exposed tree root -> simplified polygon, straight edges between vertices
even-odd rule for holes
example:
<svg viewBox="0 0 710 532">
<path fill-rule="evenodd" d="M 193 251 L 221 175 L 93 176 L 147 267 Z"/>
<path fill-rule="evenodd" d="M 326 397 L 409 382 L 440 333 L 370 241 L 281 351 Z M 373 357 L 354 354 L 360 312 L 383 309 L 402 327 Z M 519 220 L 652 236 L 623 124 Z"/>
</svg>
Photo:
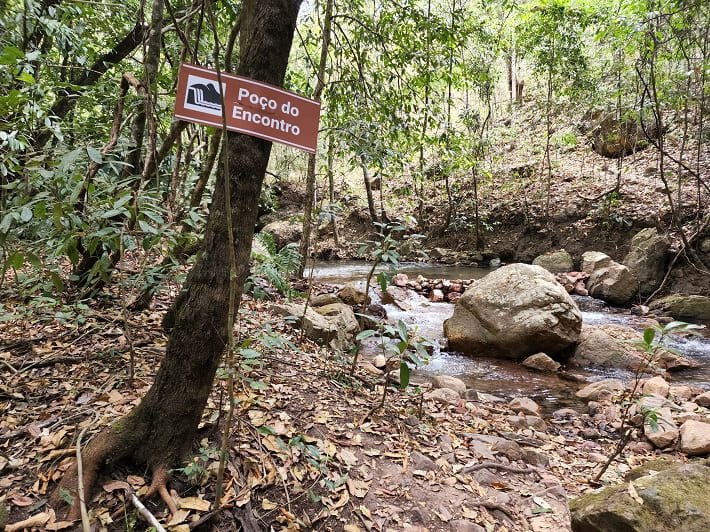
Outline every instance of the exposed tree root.
<svg viewBox="0 0 710 532">
<path fill-rule="evenodd" d="M 151 484 L 146 494 L 146 498 L 149 498 L 153 496 L 157 493 L 165 503 L 172 515 L 178 511 L 177 505 L 168 491 L 167 486 L 170 476 L 165 466 L 161 466 L 153 472 L 153 476 Z"/>
</svg>

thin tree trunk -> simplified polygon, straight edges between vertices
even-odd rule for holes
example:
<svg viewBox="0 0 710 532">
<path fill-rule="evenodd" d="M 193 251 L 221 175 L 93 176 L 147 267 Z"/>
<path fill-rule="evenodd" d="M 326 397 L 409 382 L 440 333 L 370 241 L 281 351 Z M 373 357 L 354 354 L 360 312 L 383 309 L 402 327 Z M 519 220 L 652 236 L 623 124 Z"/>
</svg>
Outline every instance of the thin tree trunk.
<svg viewBox="0 0 710 532">
<path fill-rule="evenodd" d="M 238 289 L 235 299 L 239 302 L 243 285 L 248 273 L 251 242 L 258 211 L 258 200 L 271 149 L 271 142 L 241 134 L 229 133 L 224 155 L 229 157 L 230 176 L 219 171 L 204 240 L 203 249 L 167 317 L 173 324 L 164 357 L 152 386 L 136 408 L 126 416 L 101 432 L 83 451 L 84 485 L 89 493 L 100 468 L 125 459 L 148 465 L 153 472 L 152 492 L 164 491 L 168 467 L 180 461 L 190 448 L 210 392 L 215 374 L 225 348 L 228 332 L 228 305 L 230 281 L 229 239 L 225 229 L 227 217 L 225 210 L 224 179 L 231 179 L 231 214 L 236 222 L 233 233 L 237 266 L 235 283 Z M 238 74 L 278 86 L 282 84 L 301 0 L 244 0 Z M 62 490 L 68 490 L 76 498 L 77 470 L 74 466 L 65 475 L 54 497 L 55 502 L 60 502 Z"/>
<path fill-rule="evenodd" d="M 316 173 L 317 153 L 309 153 L 308 157 L 306 183 L 306 190 L 304 208 L 304 215 L 302 229 L 302 236 L 299 250 L 301 258 L 301 262 L 297 273 L 299 278 L 303 276 L 303 272 L 307 262 L 310 245 L 313 206 L 314 204 Z M 325 79 L 328 55 L 328 51 L 331 39 L 331 24 L 333 5 L 333 0 L 326 0 L 326 4 L 323 25 L 323 38 L 321 46 L 316 85 L 313 94 L 313 100 L 320 101 L 325 84 Z"/>
<path fill-rule="evenodd" d="M 335 148 L 333 136 L 330 136 L 328 141 L 327 162 L 327 172 L 329 191 L 329 199 L 330 207 L 332 210 L 335 203 L 334 178 L 334 152 Z M 338 230 L 337 217 L 332 213 L 332 219 L 334 242 L 336 247 L 340 247 L 339 231 Z"/>
<path fill-rule="evenodd" d="M 363 179 L 366 192 L 368 207 L 371 219 L 374 222 L 379 222 L 380 220 L 376 210 L 372 188 L 370 179 L 369 172 L 366 162 L 361 158 L 361 166 L 363 174 Z"/>
</svg>

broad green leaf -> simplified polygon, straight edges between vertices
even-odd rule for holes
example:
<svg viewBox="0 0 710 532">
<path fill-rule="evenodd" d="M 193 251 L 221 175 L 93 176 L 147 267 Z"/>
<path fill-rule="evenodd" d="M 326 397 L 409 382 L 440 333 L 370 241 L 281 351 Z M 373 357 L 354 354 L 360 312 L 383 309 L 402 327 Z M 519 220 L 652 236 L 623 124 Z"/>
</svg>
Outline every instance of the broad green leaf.
<svg viewBox="0 0 710 532">
<path fill-rule="evenodd" d="M 27 252 L 25 258 L 36 270 L 41 271 L 42 269 L 42 262 L 40 258 L 38 256 L 31 252 Z"/>
<path fill-rule="evenodd" d="M 27 207 L 28 206 L 23 206 L 22 210 L 21 208 L 20 218 L 22 222 L 28 222 L 32 219 L 33 215 L 32 210 Z"/>
<path fill-rule="evenodd" d="M 647 346 L 651 346 L 653 341 L 655 337 L 655 330 L 652 328 L 647 328 L 644 330 L 643 337 L 644 342 Z"/>
<path fill-rule="evenodd" d="M 98 164 L 102 164 L 103 162 L 103 157 L 100 151 L 90 146 L 87 146 L 87 153 L 89 157 L 94 163 Z"/>
<path fill-rule="evenodd" d="M 357 334 L 355 340 L 357 341 L 361 341 L 377 334 L 377 331 L 369 329 L 366 329 Z"/>
<path fill-rule="evenodd" d="M 405 389 L 409 385 L 410 377 L 410 371 L 409 367 L 406 362 L 402 361 L 400 364 L 400 384 L 399 382 L 400 389 Z"/>
<path fill-rule="evenodd" d="M 19 269 L 23 266 L 24 262 L 24 254 L 20 252 L 16 252 L 9 255 L 6 260 L 7 265 L 15 269 Z"/>
<path fill-rule="evenodd" d="M 398 333 L 401 339 L 405 342 L 407 342 L 409 337 L 408 333 L 408 329 L 406 323 L 402 320 L 398 320 L 397 325 L 398 329 Z"/>
</svg>

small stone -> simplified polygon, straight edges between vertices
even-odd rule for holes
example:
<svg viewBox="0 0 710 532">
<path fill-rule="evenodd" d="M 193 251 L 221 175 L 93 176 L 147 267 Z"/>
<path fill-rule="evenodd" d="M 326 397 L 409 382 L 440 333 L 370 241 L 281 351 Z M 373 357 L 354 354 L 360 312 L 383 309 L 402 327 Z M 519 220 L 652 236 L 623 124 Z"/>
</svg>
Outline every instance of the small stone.
<svg viewBox="0 0 710 532">
<path fill-rule="evenodd" d="M 654 394 L 658 395 L 662 397 L 668 397 L 670 386 L 668 382 L 662 377 L 658 376 L 655 376 L 645 382 L 642 389 L 644 394 Z"/>
<path fill-rule="evenodd" d="M 368 361 L 363 361 L 361 365 L 365 372 L 366 372 L 372 375 L 381 376 L 384 372 Z"/>
<path fill-rule="evenodd" d="M 432 383 L 434 388 L 447 388 L 454 391 L 460 395 L 458 396 L 463 396 L 466 391 L 466 384 L 461 380 L 457 378 L 451 376 L 445 375 L 441 375 L 433 377 Z"/>
<path fill-rule="evenodd" d="M 694 402 L 701 406 L 706 408 L 710 407 L 710 391 L 702 393 L 695 398 Z"/>
<path fill-rule="evenodd" d="M 449 453 L 453 451 L 453 442 L 450 436 L 445 434 L 443 434 L 438 437 L 439 446 L 444 453 Z"/>
<path fill-rule="evenodd" d="M 439 469 L 435 462 L 430 458 L 418 451 L 413 451 L 410 455 L 410 459 L 411 469 L 415 470 L 432 471 L 436 471 Z"/>
<path fill-rule="evenodd" d="M 512 461 L 523 459 L 523 449 L 515 442 L 501 438 L 492 444 L 491 449 L 493 452 L 497 452 L 505 456 Z"/>
<path fill-rule="evenodd" d="M 544 353 L 537 353 L 526 358 L 522 363 L 526 367 L 540 371 L 547 372 L 555 372 L 562 365 Z"/>
<path fill-rule="evenodd" d="M 575 410 L 571 408 L 564 408 L 553 411 L 552 416 L 557 419 L 574 418 L 578 417 L 579 413 Z"/>
<path fill-rule="evenodd" d="M 343 302 L 334 294 L 324 293 L 322 294 L 317 294 L 312 296 L 310 300 L 310 305 L 313 307 L 318 307 Z"/>
<path fill-rule="evenodd" d="M 523 460 L 528 464 L 538 467 L 548 467 L 550 463 L 550 459 L 547 455 L 537 451 L 530 449 L 523 449 Z"/>
<path fill-rule="evenodd" d="M 501 403 L 505 402 L 505 399 L 494 395 L 483 392 L 477 392 L 477 397 L 480 402 L 487 403 L 491 402 L 494 403 Z"/>
<path fill-rule="evenodd" d="M 449 522 L 449 529 L 453 532 L 486 532 L 486 529 L 479 525 L 470 521 L 463 519 L 457 519 Z"/>
<path fill-rule="evenodd" d="M 606 400 L 611 398 L 615 393 L 623 391 L 624 387 L 621 381 L 617 379 L 605 379 L 603 380 L 591 383 L 578 391 L 575 395 L 579 398 L 592 401 Z"/>
<path fill-rule="evenodd" d="M 457 292 L 449 292 L 446 296 L 446 300 L 452 303 L 456 302 L 457 300 L 461 298 L 462 294 L 463 293 Z"/>
<path fill-rule="evenodd" d="M 394 275 L 393 280 L 393 284 L 396 286 L 401 287 L 405 287 L 409 281 L 407 274 L 403 273 L 399 273 Z"/>
<path fill-rule="evenodd" d="M 445 297 L 443 291 L 440 289 L 433 289 L 429 296 L 429 300 L 432 302 L 440 302 L 444 301 Z"/>
<path fill-rule="evenodd" d="M 682 403 L 681 407 L 685 412 L 689 412 L 690 413 L 695 412 L 698 408 L 698 404 L 694 402 L 691 402 L 687 401 Z"/>
<path fill-rule="evenodd" d="M 609 460 L 607 456 L 600 453 L 598 453 L 592 452 L 594 453 L 589 453 L 588 457 L 591 462 L 598 463 L 605 463 Z"/>
<path fill-rule="evenodd" d="M 678 439 L 679 431 L 672 419 L 670 408 L 665 407 L 657 411 L 656 422 L 654 425 L 647 419 L 644 424 L 644 434 L 648 440 L 658 448 L 663 449 L 670 446 Z"/>
<path fill-rule="evenodd" d="M 681 426 L 680 431 L 681 442 L 680 447 L 681 452 L 690 455 L 703 455 L 710 452 L 710 423 L 706 423 L 692 420 L 688 420 Z"/>
<path fill-rule="evenodd" d="M 405 423 L 409 426 L 413 427 L 418 426 L 421 422 L 421 421 L 418 417 L 413 415 L 409 415 L 405 420 Z"/>
<path fill-rule="evenodd" d="M 516 412 L 522 412 L 529 415 L 538 416 L 540 415 L 540 406 L 531 399 L 526 397 L 516 398 L 509 402 L 509 407 Z"/>
<path fill-rule="evenodd" d="M 338 290 L 337 294 L 336 294 L 339 299 L 345 303 L 351 305 L 359 305 L 363 304 L 365 299 L 365 295 L 364 291 L 351 284 L 347 284 Z"/>
<path fill-rule="evenodd" d="M 457 404 L 460 399 L 460 395 L 455 391 L 448 388 L 438 388 L 424 394 L 424 399 L 432 401 L 436 403 L 445 404 Z"/>
<path fill-rule="evenodd" d="M 384 355 L 380 354 L 375 357 L 373 361 L 373 365 L 377 368 L 384 368 L 386 365 L 386 359 Z"/>
<path fill-rule="evenodd" d="M 540 431 L 546 431 L 546 423 L 541 417 L 532 415 L 526 415 L 525 419 L 527 426 L 533 429 Z"/>
</svg>

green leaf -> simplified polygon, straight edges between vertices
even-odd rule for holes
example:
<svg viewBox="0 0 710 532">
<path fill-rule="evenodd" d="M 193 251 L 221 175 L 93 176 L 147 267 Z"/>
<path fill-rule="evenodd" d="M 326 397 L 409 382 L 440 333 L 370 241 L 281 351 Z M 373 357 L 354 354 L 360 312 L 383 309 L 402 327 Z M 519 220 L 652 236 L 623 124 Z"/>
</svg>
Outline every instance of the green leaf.
<svg viewBox="0 0 710 532">
<path fill-rule="evenodd" d="M 250 382 L 250 386 L 252 389 L 259 390 L 264 390 L 268 389 L 268 385 L 263 381 L 259 380 L 254 380 Z"/>
<path fill-rule="evenodd" d="M 146 233 L 153 234 L 158 234 L 158 230 L 154 227 L 143 220 L 138 220 L 138 224 L 141 230 Z"/>
<path fill-rule="evenodd" d="M 18 80 L 30 85 L 34 84 L 36 81 L 33 75 L 28 72 L 22 72 L 17 78 Z"/>
<path fill-rule="evenodd" d="M 87 153 L 89 157 L 94 163 L 98 164 L 102 164 L 103 162 L 103 157 L 100 151 L 90 146 L 87 146 Z"/>
<path fill-rule="evenodd" d="M 42 269 L 42 262 L 40 258 L 38 256 L 31 252 L 27 252 L 25 258 L 25 260 L 33 266 L 36 270 L 41 271 Z"/>
<path fill-rule="evenodd" d="M 3 218 L 1 223 L 0 224 L 0 233 L 7 233 L 9 230 L 15 218 L 15 214 L 13 213 L 7 213 Z"/>
<path fill-rule="evenodd" d="M 262 357 L 261 353 L 253 349 L 240 349 L 239 351 L 240 355 L 246 359 L 254 359 Z"/>
<path fill-rule="evenodd" d="M 400 364 L 400 389 L 405 389 L 409 385 L 410 379 L 410 371 L 409 367 L 406 362 L 402 361 Z"/>
<path fill-rule="evenodd" d="M 655 337 L 655 333 L 656 331 L 652 328 L 649 327 L 644 330 L 643 337 L 644 344 L 648 346 L 651 346 Z"/>
<path fill-rule="evenodd" d="M 19 269 L 23 266 L 24 262 L 24 254 L 20 252 L 16 252 L 9 255 L 6 260 L 6 264 L 10 267 L 15 269 Z"/>
<path fill-rule="evenodd" d="M 402 320 L 398 320 L 397 325 L 398 329 L 398 333 L 401 339 L 405 342 L 407 342 L 409 337 L 408 333 L 408 329 L 406 323 Z"/>
<path fill-rule="evenodd" d="M 69 490 L 63 487 L 60 487 L 59 491 L 59 495 L 62 500 L 67 504 L 71 506 L 73 506 L 74 502 L 74 497 Z"/>
<path fill-rule="evenodd" d="M 261 426 L 256 429 L 260 433 L 264 435 L 268 435 L 275 436 L 276 432 L 271 427 L 264 425 Z"/>
<path fill-rule="evenodd" d="M 357 334 L 355 340 L 358 341 L 358 342 L 373 336 L 378 333 L 377 332 L 377 331 L 369 329 L 365 330 L 364 330 Z"/>
<path fill-rule="evenodd" d="M 63 292 L 65 288 L 64 282 L 63 281 L 59 275 L 55 272 L 50 272 L 50 278 L 57 292 Z"/>
<path fill-rule="evenodd" d="M 29 222 L 32 219 L 33 215 L 32 210 L 27 207 L 28 206 L 23 206 L 21 210 L 20 217 L 21 221 L 27 223 L 25 222 Z"/>
</svg>

